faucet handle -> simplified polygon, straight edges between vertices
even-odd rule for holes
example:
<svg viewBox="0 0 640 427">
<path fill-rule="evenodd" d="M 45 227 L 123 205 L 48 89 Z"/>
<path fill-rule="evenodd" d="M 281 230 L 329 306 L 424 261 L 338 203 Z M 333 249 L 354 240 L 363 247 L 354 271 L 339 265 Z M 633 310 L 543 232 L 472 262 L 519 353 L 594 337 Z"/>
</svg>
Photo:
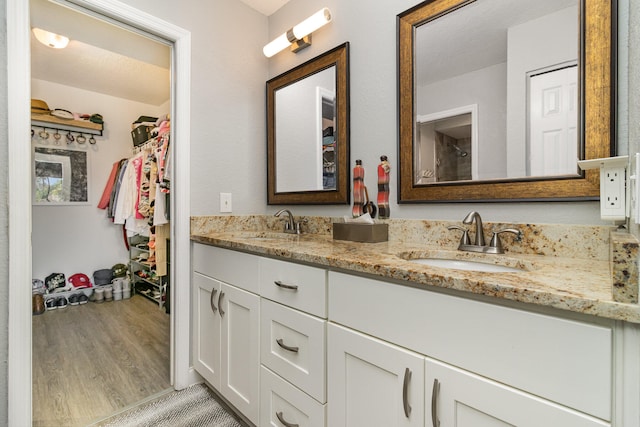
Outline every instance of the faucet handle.
<svg viewBox="0 0 640 427">
<path fill-rule="evenodd" d="M 460 245 L 471 245 L 470 240 L 469 233 L 467 229 L 456 225 L 446 227 L 450 230 L 454 230 L 454 229 L 463 231 L 463 233 L 460 240 Z"/>
<path fill-rule="evenodd" d="M 520 230 L 512 228 L 506 228 L 494 232 L 490 242 L 490 247 L 495 248 L 497 253 L 504 253 L 501 241 L 499 237 L 499 234 L 506 232 L 512 233 L 516 235 L 516 241 L 520 241 L 522 236 L 522 232 Z"/>
</svg>

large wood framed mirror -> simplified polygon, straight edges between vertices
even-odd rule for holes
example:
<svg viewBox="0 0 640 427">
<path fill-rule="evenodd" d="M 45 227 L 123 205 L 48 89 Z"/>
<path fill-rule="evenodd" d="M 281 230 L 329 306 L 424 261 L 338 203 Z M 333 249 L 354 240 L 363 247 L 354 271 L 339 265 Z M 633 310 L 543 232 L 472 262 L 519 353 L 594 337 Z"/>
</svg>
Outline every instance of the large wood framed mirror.
<svg viewBox="0 0 640 427">
<path fill-rule="evenodd" d="M 350 204 L 349 172 L 349 44 L 345 43 L 266 82 L 267 96 L 267 176 L 268 204 Z"/>
<path fill-rule="evenodd" d="M 576 160 L 615 156 L 614 138 L 612 41 L 614 0 L 428 0 L 398 15 L 399 203 L 428 202 L 557 200 L 593 200 L 599 197 L 599 170 L 581 172 Z"/>
</svg>

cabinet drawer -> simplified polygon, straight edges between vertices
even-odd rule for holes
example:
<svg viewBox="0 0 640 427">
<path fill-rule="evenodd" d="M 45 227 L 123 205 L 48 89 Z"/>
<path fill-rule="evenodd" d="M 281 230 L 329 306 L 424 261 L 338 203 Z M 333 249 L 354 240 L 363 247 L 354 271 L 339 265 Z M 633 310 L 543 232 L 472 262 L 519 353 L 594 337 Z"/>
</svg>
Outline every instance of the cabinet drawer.
<svg viewBox="0 0 640 427">
<path fill-rule="evenodd" d="M 611 420 L 612 385 L 612 346 L 613 332 L 611 327 L 565 319 L 472 300 L 330 271 L 329 276 L 329 319 L 450 364 L 606 420 Z"/>
<path fill-rule="evenodd" d="M 220 281 L 228 283 L 240 288 L 257 294 L 259 289 L 258 282 L 258 261 L 259 257 L 244 253 L 202 244 L 193 243 L 193 270 L 216 279 Z"/>
<path fill-rule="evenodd" d="M 326 321 L 292 309 L 262 298 L 261 303 L 261 363 L 275 372 L 322 403 L 326 403 L 326 383 L 325 379 L 326 367 L 325 357 L 326 339 Z"/>
<path fill-rule="evenodd" d="M 319 317 L 326 318 L 326 271 L 322 269 L 268 258 L 260 258 L 260 292 L 261 296 Z"/>
<path fill-rule="evenodd" d="M 280 427 L 289 424 L 301 427 L 324 427 L 326 423 L 326 406 L 319 403 L 268 369 L 263 366 L 261 370 L 261 397 L 260 426 L 269 426 Z"/>
</svg>

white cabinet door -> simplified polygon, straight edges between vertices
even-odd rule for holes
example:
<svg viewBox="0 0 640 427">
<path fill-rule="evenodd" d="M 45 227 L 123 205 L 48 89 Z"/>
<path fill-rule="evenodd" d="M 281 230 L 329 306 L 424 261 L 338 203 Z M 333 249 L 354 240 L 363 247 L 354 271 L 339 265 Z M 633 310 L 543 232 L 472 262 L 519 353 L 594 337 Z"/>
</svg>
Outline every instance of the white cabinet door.
<svg viewBox="0 0 640 427">
<path fill-rule="evenodd" d="M 220 294 L 221 283 L 206 276 L 193 272 L 194 307 L 193 320 L 194 324 L 193 355 L 194 369 L 214 387 L 219 388 L 220 384 L 220 355 L 221 319 L 218 313 L 218 298 Z"/>
<path fill-rule="evenodd" d="M 259 375 L 260 361 L 259 316 L 260 298 L 256 295 L 226 284 L 222 284 L 218 309 L 222 323 L 221 344 L 221 382 L 219 390 L 224 397 L 251 421 L 257 425 L 260 410 L 259 401 L 260 386 Z"/>
<path fill-rule="evenodd" d="M 610 426 L 609 423 L 539 398 L 490 380 L 428 358 L 425 365 L 426 375 L 425 383 L 426 389 L 426 425 L 434 427 L 505 427 L 509 426 L 528 427 L 553 426 L 572 427 L 595 427 Z"/>
<path fill-rule="evenodd" d="M 193 341 L 194 369 L 213 387 L 252 422 L 258 424 L 260 390 L 259 383 L 259 305 L 260 300 L 258 296 L 221 282 L 194 271 L 193 276 L 194 304 L 194 337 Z"/>
<path fill-rule="evenodd" d="M 424 358 L 420 355 L 334 324 L 328 324 L 328 425 L 332 427 L 413 426 L 424 426 Z"/>
</svg>

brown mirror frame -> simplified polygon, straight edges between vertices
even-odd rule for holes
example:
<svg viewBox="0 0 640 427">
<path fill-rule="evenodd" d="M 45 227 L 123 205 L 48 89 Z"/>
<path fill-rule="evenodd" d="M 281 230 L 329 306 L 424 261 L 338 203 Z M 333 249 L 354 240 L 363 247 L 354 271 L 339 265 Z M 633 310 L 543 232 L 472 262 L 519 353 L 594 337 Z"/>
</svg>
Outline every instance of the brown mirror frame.
<svg viewBox="0 0 640 427">
<path fill-rule="evenodd" d="M 428 0 L 396 16 L 398 35 L 398 76 L 399 166 L 398 203 L 488 201 L 595 200 L 599 198 L 599 170 L 588 170 L 577 178 L 555 179 L 533 179 L 503 180 L 422 185 L 414 185 L 414 172 L 413 149 L 415 125 L 414 100 L 414 34 L 417 27 L 430 20 L 438 18 L 453 10 L 460 8 L 475 0 Z M 581 23 L 580 47 L 581 117 L 585 159 L 603 158 L 615 155 L 614 132 L 614 95 L 612 34 L 614 29 L 613 14 L 616 0 L 580 0 Z"/>
<path fill-rule="evenodd" d="M 268 205 L 283 204 L 350 204 L 349 168 L 349 43 L 347 42 L 266 82 L 267 100 L 267 201 Z M 278 89 L 285 87 L 332 66 L 336 66 L 336 119 L 337 151 L 336 155 L 337 167 L 336 190 L 284 192 L 276 192 L 276 158 L 277 142 L 275 138 L 275 94 Z"/>
</svg>

